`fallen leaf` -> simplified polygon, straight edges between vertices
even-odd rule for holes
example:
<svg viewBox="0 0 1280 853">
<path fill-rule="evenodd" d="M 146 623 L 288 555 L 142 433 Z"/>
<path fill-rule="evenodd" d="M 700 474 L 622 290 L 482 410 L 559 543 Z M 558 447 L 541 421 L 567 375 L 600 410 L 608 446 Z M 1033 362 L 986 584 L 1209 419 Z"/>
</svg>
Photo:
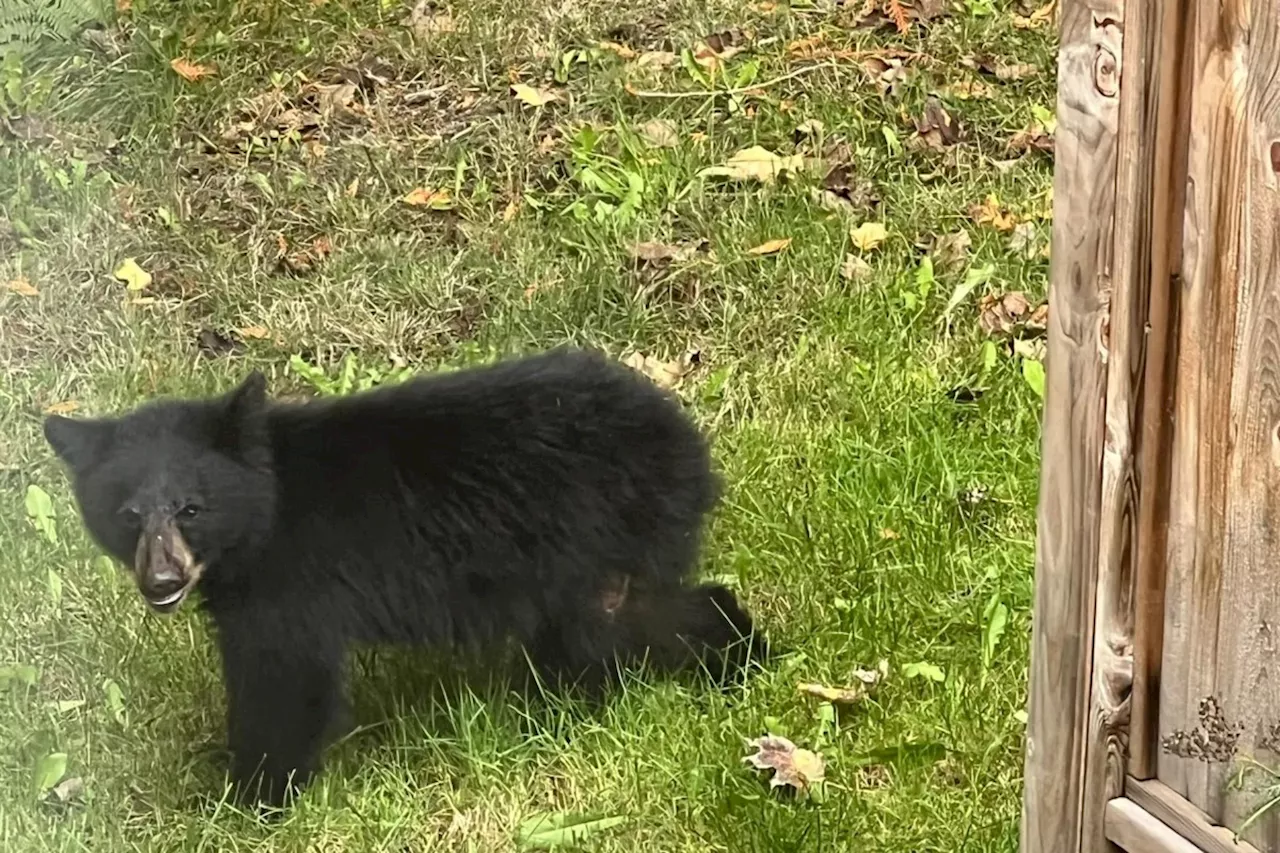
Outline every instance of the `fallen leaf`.
<svg viewBox="0 0 1280 853">
<path fill-rule="evenodd" d="M 529 106 L 536 107 L 541 107 L 560 99 L 558 94 L 548 89 L 536 89 L 523 83 L 516 83 L 511 86 L 511 92 L 517 99 Z"/>
<path fill-rule="evenodd" d="M 517 831 L 517 845 L 522 850 L 544 850 L 562 847 L 578 847 L 588 836 L 624 824 L 626 819 L 620 816 L 597 818 L 564 814 L 548 814 L 537 815 L 522 821 Z"/>
<path fill-rule="evenodd" d="M 1031 305 L 1024 292 L 1014 291 L 998 295 L 984 294 L 979 303 L 979 325 L 987 335 L 1012 335 L 1015 329 L 1031 313 Z"/>
<path fill-rule="evenodd" d="M 64 805 L 80 799 L 84 791 L 84 784 L 81 777 L 70 777 L 63 780 L 49 789 L 49 797 L 58 803 Z"/>
<path fill-rule="evenodd" d="M 823 758 L 815 752 L 799 748 L 787 738 L 774 735 L 767 736 L 747 741 L 747 746 L 755 748 L 756 752 L 744 757 L 743 761 L 758 769 L 771 769 L 775 772 L 770 781 L 770 787 L 790 786 L 799 791 L 805 791 L 815 784 L 823 782 L 825 774 Z"/>
<path fill-rule="evenodd" d="M 887 229 L 883 223 L 875 222 L 867 222 L 851 230 L 850 236 L 855 247 L 864 252 L 873 251 L 887 238 Z"/>
<path fill-rule="evenodd" d="M 233 338 L 215 329 L 205 328 L 199 331 L 197 335 L 197 348 L 200 354 L 208 358 L 215 358 L 236 352 L 241 347 L 240 343 Z"/>
<path fill-rule="evenodd" d="M 702 240 L 695 243 L 685 242 L 671 244 L 654 241 L 639 242 L 632 245 L 628 250 L 631 257 L 638 262 L 657 264 L 687 261 L 698 253 L 706 250 L 707 240 Z"/>
<path fill-rule="evenodd" d="M 197 82 L 203 78 L 214 74 L 215 70 L 210 66 L 194 63 L 183 57 L 178 57 L 171 60 L 170 65 L 173 71 L 188 82 Z"/>
<path fill-rule="evenodd" d="M 242 327 L 235 330 L 237 334 L 243 338 L 250 339 L 264 339 L 268 337 L 270 333 L 267 328 L 259 325 L 252 325 L 250 326 Z"/>
<path fill-rule="evenodd" d="M 1010 251 L 1028 259 L 1033 259 L 1038 253 L 1037 242 L 1038 232 L 1033 222 L 1023 222 L 1014 227 L 1008 244 Z"/>
<path fill-rule="evenodd" d="M 801 694 L 836 704 L 850 705 L 859 702 L 868 695 L 868 688 L 864 685 L 849 687 L 831 687 L 816 683 L 808 683 L 802 682 L 797 684 L 797 689 Z"/>
<path fill-rule="evenodd" d="M 669 148 L 676 148 L 679 143 L 679 138 L 674 125 L 669 121 L 662 119 L 654 119 L 640 126 L 639 131 L 642 137 L 652 145 L 656 147 Z"/>
<path fill-rule="evenodd" d="M 718 68 L 727 60 L 742 51 L 747 39 L 741 30 L 734 28 L 721 32 L 712 34 L 704 40 L 694 45 L 692 53 L 695 62 L 705 68 L 712 69 Z"/>
<path fill-rule="evenodd" d="M 665 362 L 637 351 L 623 359 L 624 364 L 647 376 L 659 386 L 669 390 L 678 386 L 683 379 L 698 363 L 699 354 L 696 350 L 687 353 L 676 361 Z"/>
<path fill-rule="evenodd" d="M 791 174 L 801 171 L 803 167 L 803 159 L 800 154 L 782 157 L 760 146 L 753 146 L 735 153 L 724 165 L 705 168 L 698 174 L 703 177 L 723 177 L 739 181 L 754 180 L 766 184 L 773 184 L 782 174 Z"/>
<path fill-rule="evenodd" d="M 37 761 L 33 775 L 33 786 L 37 795 L 43 795 L 55 786 L 65 775 L 67 767 L 67 754 L 60 752 L 56 752 L 45 755 Z"/>
<path fill-rule="evenodd" d="M 1023 29 L 1036 29 L 1052 21 L 1057 4 L 1057 0 L 1050 0 L 1050 2 L 1035 10 L 1028 16 L 1014 15 L 1012 20 L 1014 28 Z"/>
<path fill-rule="evenodd" d="M 504 208 L 501 218 L 504 223 L 512 221 L 518 214 L 521 206 L 519 198 L 512 198 Z"/>
<path fill-rule="evenodd" d="M 454 205 L 448 189 L 435 189 L 420 187 L 409 192 L 402 200 L 406 204 L 412 206 L 425 206 L 435 210 L 451 210 Z"/>
<path fill-rule="evenodd" d="M 1011 349 L 1013 354 L 1023 359 L 1035 361 L 1044 361 L 1047 349 L 1047 342 L 1041 337 L 1036 338 L 1016 338 L 1011 343 Z"/>
<path fill-rule="evenodd" d="M 891 97 L 897 94 L 900 84 L 906 77 L 906 69 L 902 60 L 893 57 L 876 55 L 864 58 L 862 62 L 863 67 L 877 84 L 882 95 Z"/>
<path fill-rule="evenodd" d="M 146 289 L 152 283 L 152 275 L 139 266 L 134 258 L 126 258 L 114 272 L 114 278 L 125 282 L 127 290 L 131 292 L 139 292 Z"/>
<path fill-rule="evenodd" d="M 961 60 L 961 64 L 984 73 L 995 77 L 1002 82 L 1014 81 L 1038 74 L 1038 66 L 1028 63 L 1006 63 L 999 60 L 991 54 L 981 53 L 968 56 Z"/>
<path fill-rule="evenodd" d="M 962 134 L 962 127 L 944 107 L 940 99 L 932 95 L 927 98 L 923 116 L 915 122 L 918 138 L 931 149 L 940 151 L 960 141 Z"/>
<path fill-rule="evenodd" d="M 80 405 L 77 400 L 66 400 L 49 405 L 44 410 L 44 414 L 57 415 L 67 415 L 79 409 Z"/>
<path fill-rule="evenodd" d="M 883 528 L 880 532 L 881 538 L 887 540 L 897 540 L 901 538 L 901 534 L 890 528 Z"/>
<path fill-rule="evenodd" d="M 788 248 L 792 241 L 792 238 L 776 238 L 751 248 L 747 250 L 747 254 L 758 256 L 772 255 L 783 251 Z"/>
<path fill-rule="evenodd" d="M 990 225 L 998 231 L 1012 231 L 1017 224 L 1017 220 L 1014 214 L 1001 206 L 995 194 L 989 194 L 982 203 L 974 205 L 970 208 L 970 215 L 978 225 Z"/>
<path fill-rule="evenodd" d="M 802 122 L 796 127 L 794 132 L 796 136 L 800 137 L 807 136 L 815 136 L 819 135 L 824 131 L 825 127 L 824 123 L 815 118 L 811 118 Z"/>
<path fill-rule="evenodd" d="M 968 78 L 951 83 L 944 87 L 943 91 L 949 95 L 960 100 L 969 100 L 979 98 L 987 98 L 990 94 L 990 86 L 978 79 Z"/>
<path fill-rule="evenodd" d="M 855 281 L 863 279 L 870 275 L 872 271 L 871 265 L 865 260 L 857 255 L 847 253 L 841 267 L 841 276 L 847 280 Z"/>
<path fill-rule="evenodd" d="M 597 44 L 599 48 L 613 53 L 624 60 L 630 60 L 636 58 L 638 54 L 635 50 L 626 45 L 610 41 L 602 41 Z"/>
<path fill-rule="evenodd" d="M 358 88 L 356 84 L 347 82 L 335 84 L 312 84 L 307 90 L 315 94 L 317 107 L 322 118 L 330 118 L 336 114 L 354 112 L 357 105 L 355 101 Z"/>
<path fill-rule="evenodd" d="M 1044 365 L 1042 361 L 1024 358 L 1022 362 L 1022 374 L 1026 382 L 1042 400 L 1045 394 L 1045 386 L 1046 378 Z"/>
<path fill-rule="evenodd" d="M 678 60 L 677 54 L 667 51 L 649 51 L 640 54 L 633 63 L 636 66 L 641 68 L 664 69 L 675 65 Z"/>
<path fill-rule="evenodd" d="M 1051 131 L 1038 121 L 1034 121 L 1024 129 L 1017 131 L 1009 140 L 1006 147 L 1009 151 L 1020 154 L 1030 150 L 1036 150 L 1051 153 L 1055 151 L 1055 140 Z"/>
<path fill-rule="evenodd" d="M 957 269 L 965 265 L 968 260 L 968 254 L 972 241 L 967 231 L 962 229 L 953 233 L 942 235 L 935 239 L 931 252 L 940 267 L 949 271 Z"/>
<path fill-rule="evenodd" d="M 449 9 L 442 9 L 432 0 L 417 0 L 411 12 L 400 23 L 412 30 L 416 36 L 423 38 L 442 33 L 449 33 L 456 31 L 456 25 Z"/>
<path fill-rule="evenodd" d="M 20 276 L 5 283 L 4 288 L 20 296 L 29 297 L 37 297 L 39 294 L 39 290 L 31 284 L 26 277 Z"/>
</svg>

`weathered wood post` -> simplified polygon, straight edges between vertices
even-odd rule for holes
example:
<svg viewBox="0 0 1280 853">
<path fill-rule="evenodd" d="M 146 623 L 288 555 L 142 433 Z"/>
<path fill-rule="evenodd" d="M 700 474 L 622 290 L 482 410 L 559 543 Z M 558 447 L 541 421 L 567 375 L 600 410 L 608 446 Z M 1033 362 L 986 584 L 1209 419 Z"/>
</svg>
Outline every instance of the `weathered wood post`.
<svg viewBox="0 0 1280 853">
<path fill-rule="evenodd" d="M 1195 727 L 1201 702 L 1214 695 L 1238 738 L 1230 746 L 1280 762 L 1280 727 L 1280 363 L 1280 0 L 1062 0 L 1053 250 L 1022 844 L 1022 853 L 1074 853 L 1078 851 L 1182 849 L 1171 838 L 1187 839 L 1203 850 L 1254 850 L 1218 824 L 1238 825 L 1251 808 L 1249 795 L 1224 788 L 1230 763 L 1162 754 L 1162 737 Z M 1280 851 L 1280 820 L 1268 817 L 1246 834 L 1264 850 Z"/>
</svg>

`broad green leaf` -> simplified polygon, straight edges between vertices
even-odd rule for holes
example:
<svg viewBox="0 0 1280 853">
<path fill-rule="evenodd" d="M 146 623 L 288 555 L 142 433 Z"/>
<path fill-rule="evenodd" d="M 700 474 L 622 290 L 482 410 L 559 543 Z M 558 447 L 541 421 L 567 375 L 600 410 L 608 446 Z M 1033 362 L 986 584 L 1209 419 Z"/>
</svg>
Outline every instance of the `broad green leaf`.
<svg viewBox="0 0 1280 853">
<path fill-rule="evenodd" d="M 1039 397 L 1043 400 L 1045 392 L 1045 372 L 1043 363 L 1039 361 L 1024 359 L 1022 363 L 1022 373 L 1026 382 Z"/>
<path fill-rule="evenodd" d="M 39 679 L 39 672 L 35 667 L 24 664 L 11 664 L 0 666 L 0 687 L 4 687 L 11 682 L 17 682 L 29 687 L 33 687 Z"/>
<path fill-rule="evenodd" d="M 26 511 L 33 523 L 49 542 L 58 544 L 58 536 L 56 526 L 56 516 L 52 501 L 48 493 L 36 484 L 30 484 L 27 489 L 25 501 Z"/>
<path fill-rule="evenodd" d="M 56 785 L 66 773 L 67 763 L 67 754 L 59 752 L 55 752 L 46 755 L 37 761 L 33 774 L 33 787 L 37 796 L 42 795 Z"/>
<path fill-rule="evenodd" d="M 941 668 L 933 664 L 923 661 L 906 665 L 903 669 L 903 674 L 905 678 L 924 678 L 936 682 L 941 682 L 945 680 L 945 674 Z"/>
<path fill-rule="evenodd" d="M 103 689 L 108 707 L 114 719 L 121 725 L 125 725 L 124 698 L 122 690 L 114 679 L 106 679 L 103 684 Z"/>
</svg>

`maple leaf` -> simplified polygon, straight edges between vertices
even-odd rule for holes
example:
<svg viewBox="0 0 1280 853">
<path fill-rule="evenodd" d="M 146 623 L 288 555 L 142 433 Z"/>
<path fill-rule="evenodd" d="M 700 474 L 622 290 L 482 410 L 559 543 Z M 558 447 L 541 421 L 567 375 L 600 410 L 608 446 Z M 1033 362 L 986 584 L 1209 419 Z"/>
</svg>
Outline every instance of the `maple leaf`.
<svg viewBox="0 0 1280 853">
<path fill-rule="evenodd" d="M 821 756 L 810 750 L 799 748 L 787 738 L 775 735 L 767 736 L 747 741 L 747 745 L 754 748 L 756 752 L 744 757 L 743 761 L 758 769 L 772 769 L 774 774 L 770 781 L 770 787 L 790 786 L 799 791 L 806 791 L 825 779 L 824 761 Z"/>
</svg>

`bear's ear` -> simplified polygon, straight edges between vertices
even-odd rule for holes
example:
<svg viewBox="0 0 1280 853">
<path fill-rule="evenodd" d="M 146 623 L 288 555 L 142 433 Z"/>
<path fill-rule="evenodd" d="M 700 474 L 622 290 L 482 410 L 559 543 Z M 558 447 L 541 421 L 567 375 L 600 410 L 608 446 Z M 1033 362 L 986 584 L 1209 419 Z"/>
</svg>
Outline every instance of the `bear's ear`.
<svg viewBox="0 0 1280 853">
<path fill-rule="evenodd" d="M 43 429 L 46 439 L 59 457 L 74 470 L 81 470 L 93 464 L 106 452 L 114 437 L 115 422 L 107 419 L 72 419 L 57 415 L 51 415 L 45 419 Z"/>
<path fill-rule="evenodd" d="M 260 371 L 254 370 L 241 384 L 226 395 L 221 402 L 214 445 L 219 449 L 248 459 L 256 451 L 264 448 L 267 441 L 266 418 L 266 379 Z"/>
</svg>

